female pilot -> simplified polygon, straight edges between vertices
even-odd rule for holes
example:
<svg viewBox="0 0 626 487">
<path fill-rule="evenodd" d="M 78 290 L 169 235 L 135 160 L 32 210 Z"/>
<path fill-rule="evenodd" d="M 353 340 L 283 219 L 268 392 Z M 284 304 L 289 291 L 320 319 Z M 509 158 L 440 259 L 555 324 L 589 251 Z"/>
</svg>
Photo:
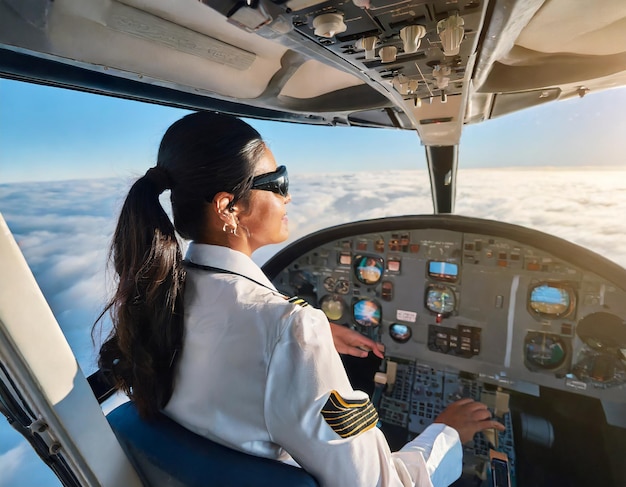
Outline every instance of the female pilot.
<svg viewBox="0 0 626 487">
<path fill-rule="evenodd" d="M 462 464 L 462 443 L 485 428 L 503 429 L 483 404 L 465 398 L 451 405 L 423 433 L 397 453 L 391 453 L 382 432 L 376 427 L 377 415 L 366 394 L 352 389 L 337 352 L 363 354 L 357 346 L 368 345 L 380 355 L 373 342 L 346 328 L 330 324 L 322 311 L 281 295 L 250 257 L 261 246 L 283 242 L 288 236 L 287 205 L 290 201 L 286 167 L 277 167 L 272 153 L 254 129 L 235 117 L 202 111 L 188 115 L 170 126 L 160 145 L 157 164 L 133 185 L 122 208 L 110 251 L 117 277 L 117 290 L 105 309 L 112 315 L 113 329 L 100 350 L 100 366 L 114 370 L 118 387 L 129 395 L 144 418 L 163 412 L 190 430 L 226 446 L 255 455 L 297 463 L 314 476 L 322 486 L 446 486 L 460 476 Z M 160 193 L 170 189 L 174 225 L 159 204 Z M 176 233 L 191 242 L 183 260 Z"/>
</svg>

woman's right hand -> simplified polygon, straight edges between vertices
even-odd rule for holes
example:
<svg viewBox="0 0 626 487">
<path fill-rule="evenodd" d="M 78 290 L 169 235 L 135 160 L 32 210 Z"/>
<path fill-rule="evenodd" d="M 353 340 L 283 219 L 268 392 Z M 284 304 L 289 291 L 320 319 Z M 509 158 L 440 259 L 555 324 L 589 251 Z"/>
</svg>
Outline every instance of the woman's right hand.
<svg viewBox="0 0 626 487">
<path fill-rule="evenodd" d="M 440 413 L 434 421 L 436 423 L 443 423 L 455 429 L 459 435 L 462 444 L 471 440 L 476 433 L 487 429 L 494 428 L 500 431 L 505 431 L 505 426 L 495 420 L 491 419 L 491 414 L 486 405 L 469 398 L 464 398 L 449 405 L 445 410 Z"/>
<path fill-rule="evenodd" d="M 384 359 L 384 347 L 381 343 L 377 343 L 360 333 L 345 326 L 330 322 L 331 331 L 335 347 L 338 353 L 342 354 L 346 354 L 361 358 L 367 357 L 370 351 L 380 359 Z"/>
</svg>

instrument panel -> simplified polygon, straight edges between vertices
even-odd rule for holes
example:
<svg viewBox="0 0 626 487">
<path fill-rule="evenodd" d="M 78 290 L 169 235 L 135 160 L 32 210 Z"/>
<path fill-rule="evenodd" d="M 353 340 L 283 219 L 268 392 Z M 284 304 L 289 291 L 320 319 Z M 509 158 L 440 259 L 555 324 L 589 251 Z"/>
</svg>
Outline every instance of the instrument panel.
<svg viewBox="0 0 626 487">
<path fill-rule="evenodd" d="M 394 451 L 423 431 L 448 404 L 465 396 L 483 402 L 506 428 L 503 433 L 478 433 L 464 448 L 464 473 L 454 486 L 488 486 L 494 473 L 492 455 L 504 459 L 511 485 L 624 485 L 626 468 L 620 455 L 605 453 L 625 451 L 626 441 L 626 271 L 603 257 L 556 237 L 513 225 L 452 215 L 432 215 L 389 218 L 352 223 L 320 231 L 289 245 L 262 267 L 280 292 L 301 297 L 324 311 L 330 321 L 347 326 L 385 345 L 385 361 L 375 360 L 373 369 L 366 360 L 343 358 L 352 385 L 369 393 L 378 411 L 381 428 Z M 582 454 L 586 460 L 572 463 L 571 458 Z"/>
<path fill-rule="evenodd" d="M 448 215 L 373 220 L 328 229 L 296 242 L 268 262 L 264 268 L 279 290 L 288 295 L 298 295 L 326 313 L 330 321 L 347 326 L 385 344 L 387 357 L 412 360 L 473 374 L 481 380 L 511 389 L 533 394 L 540 385 L 621 403 L 626 403 L 626 271 L 598 255 L 560 239 L 513 225 Z"/>
</svg>

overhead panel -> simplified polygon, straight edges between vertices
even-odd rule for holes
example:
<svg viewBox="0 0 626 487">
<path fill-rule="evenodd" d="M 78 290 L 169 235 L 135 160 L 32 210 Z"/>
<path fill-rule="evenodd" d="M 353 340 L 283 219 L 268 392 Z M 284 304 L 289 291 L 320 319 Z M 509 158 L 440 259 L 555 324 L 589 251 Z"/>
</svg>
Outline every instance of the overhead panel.
<svg viewBox="0 0 626 487">
<path fill-rule="evenodd" d="M 470 77 L 487 8 L 484 0 L 408 0 L 397 2 L 382 0 L 261 0 L 257 2 L 238 2 L 234 0 L 100 0 L 57 0 L 53 2 L 42 1 L 37 28 L 23 17 L 18 23 L 0 17 L 0 45 L 15 45 L 42 58 L 137 82 L 238 104 L 238 114 L 254 116 L 267 109 L 276 111 L 277 118 L 329 124 L 366 124 L 416 130 L 425 145 L 454 145 L 458 143 L 466 109 Z M 138 89 L 128 84 L 119 90 L 126 96 Z M 77 78 L 75 85 L 93 89 L 94 84 Z M 18 32 L 27 35 L 27 40 L 14 40 Z M 0 3 L 0 14 L 9 8 Z"/>
<path fill-rule="evenodd" d="M 393 105 L 405 114 L 402 128 L 415 128 L 426 145 L 455 145 L 459 140 L 465 111 L 468 71 L 473 65 L 478 39 L 476 34 L 483 23 L 485 6 L 482 1 L 438 2 L 410 1 L 401 2 L 373 1 L 322 2 L 299 0 L 293 0 L 282 4 L 295 32 L 343 60 L 347 69 L 355 69 L 364 74 L 367 82 L 383 91 Z M 359 120 L 367 117 L 354 114 L 350 119 Z M 434 119 L 438 122 L 436 127 L 431 124 Z"/>
</svg>

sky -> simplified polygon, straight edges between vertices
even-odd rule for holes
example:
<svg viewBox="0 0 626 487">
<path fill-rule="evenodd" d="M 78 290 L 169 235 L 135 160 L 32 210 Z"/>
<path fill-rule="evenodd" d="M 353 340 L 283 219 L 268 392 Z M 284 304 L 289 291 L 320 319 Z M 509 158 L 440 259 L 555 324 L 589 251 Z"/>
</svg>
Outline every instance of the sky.
<svg viewBox="0 0 626 487">
<path fill-rule="evenodd" d="M 0 210 L 13 232 L 85 373 L 93 372 L 95 364 L 89 329 L 106 296 L 105 255 L 117 214 L 131 180 L 153 165 L 161 136 L 169 125 L 187 111 L 0 79 Z M 626 90 L 613 90 L 529 110 L 466 128 L 461 142 L 456 213 L 516 223 L 556 235 L 584 245 L 626 267 L 626 136 Z M 279 163 L 290 167 L 293 201 L 289 208 L 291 241 L 321 228 L 353 220 L 411 213 L 432 213 L 432 208 L 424 152 L 415 133 L 391 130 L 309 127 L 291 124 L 250 121 L 267 140 Z M 17 434 L 0 420 L 0 487 L 57 486 L 58 482 Z M 254 258 L 260 264 L 280 248 L 275 246 L 259 250 Z M 582 166 L 605 169 L 592 172 Z M 486 169 L 500 166 L 518 169 Z"/>
<path fill-rule="evenodd" d="M 0 181 L 7 182 L 75 179 L 138 175 L 154 164 L 160 138 L 170 124 L 188 112 L 183 110 L 4 79 L 0 79 Z M 468 168 L 514 166 L 626 166 L 626 119 L 622 110 L 626 103 L 626 87 L 532 108 L 497 119 L 465 127 L 460 146 L 460 166 Z M 302 172 L 327 172 L 373 170 L 388 167 L 396 169 L 421 169 L 426 167 L 424 150 L 415 132 L 399 130 L 308 126 L 254 120 L 250 121 L 268 142 L 279 163 Z"/>
</svg>

